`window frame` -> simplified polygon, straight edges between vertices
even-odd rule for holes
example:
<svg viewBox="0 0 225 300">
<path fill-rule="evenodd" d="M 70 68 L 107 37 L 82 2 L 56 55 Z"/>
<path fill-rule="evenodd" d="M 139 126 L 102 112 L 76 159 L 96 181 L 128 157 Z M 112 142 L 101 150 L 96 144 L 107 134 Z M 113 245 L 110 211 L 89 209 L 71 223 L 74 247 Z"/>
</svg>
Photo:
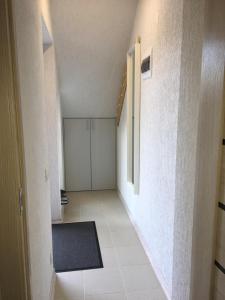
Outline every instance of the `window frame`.
<svg viewBox="0 0 225 300">
<path fill-rule="evenodd" d="M 137 194 L 139 193 L 140 169 L 140 111 L 141 89 L 141 47 L 140 40 L 137 40 L 134 46 L 130 48 L 127 54 L 127 179 L 134 188 L 134 193 Z M 134 99 L 134 105 L 132 104 Z M 134 115 L 134 121 L 132 120 Z"/>
</svg>

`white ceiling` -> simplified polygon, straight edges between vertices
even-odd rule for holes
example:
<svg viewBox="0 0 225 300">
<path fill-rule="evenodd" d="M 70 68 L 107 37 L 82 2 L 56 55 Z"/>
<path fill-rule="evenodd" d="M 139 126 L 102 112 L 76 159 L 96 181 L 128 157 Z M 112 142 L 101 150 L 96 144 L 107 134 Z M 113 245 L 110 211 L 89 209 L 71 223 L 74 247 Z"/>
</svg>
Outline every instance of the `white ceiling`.
<svg viewBox="0 0 225 300">
<path fill-rule="evenodd" d="M 59 79 L 59 85 L 62 102 L 63 117 L 110 117 L 115 116 L 117 98 L 119 93 L 122 76 L 126 61 L 126 54 L 128 47 L 138 0 L 51 0 L 51 8 L 54 40 L 56 49 L 56 56 Z"/>
</svg>

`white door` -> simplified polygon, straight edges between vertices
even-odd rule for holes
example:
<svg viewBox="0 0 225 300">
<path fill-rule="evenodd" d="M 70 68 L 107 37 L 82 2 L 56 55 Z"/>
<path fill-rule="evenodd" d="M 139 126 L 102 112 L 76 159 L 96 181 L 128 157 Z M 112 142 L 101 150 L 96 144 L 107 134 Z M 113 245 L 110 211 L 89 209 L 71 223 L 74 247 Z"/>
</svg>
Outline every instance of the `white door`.
<svg viewBox="0 0 225 300">
<path fill-rule="evenodd" d="M 91 165 L 90 144 L 91 138 L 90 123 L 90 119 L 64 119 L 64 140 L 65 162 L 65 171 L 66 191 L 74 191 L 91 190 Z"/>
<path fill-rule="evenodd" d="M 91 119 L 91 146 L 92 178 L 92 190 L 96 190 L 113 189 L 116 187 L 116 167 L 115 169 L 116 161 L 116 126 L 115 119 Z"/>
</svg>

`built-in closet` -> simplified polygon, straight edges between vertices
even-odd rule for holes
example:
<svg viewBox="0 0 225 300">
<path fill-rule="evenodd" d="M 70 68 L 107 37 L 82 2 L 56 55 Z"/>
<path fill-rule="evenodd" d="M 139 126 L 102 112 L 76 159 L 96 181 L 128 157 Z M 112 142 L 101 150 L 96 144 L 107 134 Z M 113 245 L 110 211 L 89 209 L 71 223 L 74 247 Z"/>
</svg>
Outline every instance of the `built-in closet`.
<svg viewBox="0 0 225 300">
<path fill-rule="evenodd" d="M 114 118 L 64 118 L 64 145 L 65 167 L 65 171 L 66 191 L 72 191 L 99 190 L 110 189 L 114 189 L 116 185 L 116 123 Z"/>
</svg>

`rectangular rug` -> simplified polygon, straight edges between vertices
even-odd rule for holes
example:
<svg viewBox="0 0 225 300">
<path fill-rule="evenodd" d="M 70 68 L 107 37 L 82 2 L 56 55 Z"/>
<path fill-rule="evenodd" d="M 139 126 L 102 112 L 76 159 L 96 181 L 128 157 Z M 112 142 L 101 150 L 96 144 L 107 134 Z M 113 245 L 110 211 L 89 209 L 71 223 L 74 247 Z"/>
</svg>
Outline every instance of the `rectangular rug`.
<svg viewBox="0 0 225 300">
<path fill-rule="evenodd" d="M 57 272 L 64 272 L 90 269 L 103 268 L 103 264 L 97 233 L 95 222 L 91 221 L 92 222 L 81 222 L 58 224 L 52 224 L 53 248 L 53 260 L 56 273 Z"/>
</svg>

